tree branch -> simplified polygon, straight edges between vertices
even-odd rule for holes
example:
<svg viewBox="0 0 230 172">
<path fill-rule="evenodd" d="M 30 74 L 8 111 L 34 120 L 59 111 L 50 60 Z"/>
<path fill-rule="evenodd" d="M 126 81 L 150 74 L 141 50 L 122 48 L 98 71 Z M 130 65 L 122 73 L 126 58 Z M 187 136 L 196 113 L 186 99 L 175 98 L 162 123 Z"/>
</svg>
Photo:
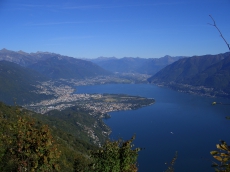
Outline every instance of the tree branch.
<svg viewBox="0 0 230 172">
<path fill-rule="evenodd" d="M 215 21 L 211 15 L 209 15 L 213 21 L 213 24 L 208 23 L 208 24 L 213 26 L 217 29 L 220 34 L 220 35 L 228 47 L 229 51 L 230 50 L 230 46 L 223 36 L 221 32 L 217 26 Z"/>
</svg>

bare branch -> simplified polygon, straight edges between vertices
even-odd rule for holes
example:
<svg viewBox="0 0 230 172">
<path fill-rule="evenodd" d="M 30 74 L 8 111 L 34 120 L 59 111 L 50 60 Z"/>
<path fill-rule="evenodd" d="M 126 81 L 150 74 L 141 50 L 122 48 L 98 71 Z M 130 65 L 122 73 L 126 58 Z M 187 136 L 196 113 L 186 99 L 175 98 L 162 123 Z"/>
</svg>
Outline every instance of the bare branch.
<svg viewBox="0 0 230 172">
<path fill-rule="evenodd" d="M 216 25 L 215 21 L 211 15 L 209 15 L 213 21 L 214 22 L 213 26 L 217 26 Z"/>
<path fill-rule="evenodd" d="M 220 35 L 228 47 L 229 51 L 230 50 L 230 46 L 223 36 L 221 32 L 217 26 L 215 21 L 211 15 L 209 15 L 212 20 L 213 20 L 213 24 L 208 23 L 208 24 L 213 26 L 217 29 L 220 34 Z"/>
</svg>

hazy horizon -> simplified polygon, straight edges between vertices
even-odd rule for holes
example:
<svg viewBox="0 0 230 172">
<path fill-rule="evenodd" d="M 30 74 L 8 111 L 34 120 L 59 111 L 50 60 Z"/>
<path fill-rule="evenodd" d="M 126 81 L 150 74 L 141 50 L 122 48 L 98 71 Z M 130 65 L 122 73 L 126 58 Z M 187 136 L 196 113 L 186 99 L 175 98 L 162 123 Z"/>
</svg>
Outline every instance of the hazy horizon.
<svg viewBox="0 0 230 172">
<path fill-rule="evenodd" d="M 180 55 L 172 56 L 167 54 L 161 57 L 151 57 L 153 58 L 149 57 L 151 58 L 139 57 L 133 57 L 129 56 L 123 57 L 117 57 L 113 56 L 109 57 L 102 56 L 90 58 L 82 57 L 73 57 L 73 58 L 90 60 L 101 58 L 114 58 L 118 59 L 127 58 L 139 58 L 146 59 L 159 58 L 168 57 L 166 56 L 175 57 L 192 57 L 192 56 L 188 56 Z M 4 50 L 18 52 L 18 53 L 22 52 L 30 54 L 37 53 L 51 53 L 58 54 L 62 56 L 66 56 L 71 57 L 73 56 L 64 55 L 66 54 L 61 54 L 54 52 L 43 51 L 39 51 L 39 50 L 35 52 L 26 52 L 22 50 L 16 50 L 16 51 L 5 48 L 2 48 L 0 51 Z M 198 56 L 211 55 L 218 55 L 216 54 L 202 54 L 204 55 L 200 55 Z M 227 52 L 219 53 L 217 54 L 222 54 L 230 52 L 228 50 Z M 193 55 L 193 56 L 197 56 L 198 55 Z"/>
</svg>

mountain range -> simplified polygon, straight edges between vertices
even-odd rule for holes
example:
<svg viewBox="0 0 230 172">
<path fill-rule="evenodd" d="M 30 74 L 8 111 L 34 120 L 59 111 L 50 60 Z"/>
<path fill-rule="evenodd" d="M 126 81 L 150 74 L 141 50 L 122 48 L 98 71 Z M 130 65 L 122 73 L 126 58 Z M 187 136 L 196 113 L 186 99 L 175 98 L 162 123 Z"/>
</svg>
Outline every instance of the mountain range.
<svg viewBox="0 0 230 172">
<path fill-rule="evenodd" d="M 89 77 L 94 77 L 100 75 L 109 75 L 113 73 L 133 73 L 153 75 L 166 66 L 182 58 L 185 58 L 185 56 L 172 57 L 168 55 L 160 58 L 148 58 L 150 59 L 143 58 L 125 57 L 120 59 L 113 57 L 101 57 L 94 59 L 77 59 L 72 57 L 64 56 L 59 54 L 46 52 L 27 53 L 23 51 L 13 51 L 5 49 L 1 49 L 0 52 L 0 61 L 4 60 L 18 64 L 18 65 L 32 69 L 43 74 L 47 77 L 53 79 L 58 79 L 63 78 L 67 79 L 71 78 L 78 79 L 83 79 Z"/>
<path fill-rule="evenodd" d="M 0 49 L 0 61 L 4 60 L 18 64 L 18 65 L 32 69 L 44 75 L 48 78 L 53 79 L 58 79 L 62 78 L 67 79 L 71 78 L 74 79 L 83 79 L 89 77 L 94 77 L 100 75 L 110 75 L 111 73 L 103 69 L 97 65 L 91 62 L 84 60 L 78 59 L 71 57 L 65 56 L 58 54 L 53 53 L 45 52 L 27 53 L 22 51 L 15 52 L 17 51 L 11 51 L 6 49 L 2 49 L 1 51 Z"/>
<path fill-rule="evenodd" d="M 152 75 L 167 65 L 183 57 L 173 57 L 167 56 L 157 59 L 149 59 L 126 57 L 121 59 L 113 58 L 100 58 L 88 60 L 78 59 L 54 53 L 46 52 L 27 53 L 23 51 L 14 51 L 3 49 L 0 52 L 0 101 L 3 101 L 8 104 L 14 104 L 14 98 L 16 102 L 21 105 L 30 102 L 40 101 L 41 99 L 53 97 L 52 96 L 37 94 L 37 87 L 34 87 L 40 83 L 49 80 L 70 79 L 76 79 L 76 80 L 96 77 L 101 76 L 110 76 L 117 72 L 120 73 L 135 73 Z M 120 75 L 120 77 L 128 77 L 124 76 Z"/>
<path fill-rule="evenodd" d="M 21 66 L 27 66 L 35 63 L 41 60 L 44 60 L 49 58 L 53 53 L 42 52 L 32 53 L 27 53 L 20 50 L 21 51 L 14 51 L 8 50 L 4 48 L 5 49 L 0 50 L 0 61 L 4 60 L 6 61 L 13 62 L 20 65 Z"/>
<path fill-rule="evenodd" d="M 62 79 L 60 78 L 69 79 L 84 79 L 90 77 L 94 77 L 102 75 L 110 75 L 111 73 L 91 62 L 84 60 L 63 56 L 53 56 L 45 60 L 38 61 L 38 62 L 28 66 L 30 68 L 34 70 L 43 74 L 52 79 Z"/>
<path fill-rule="evenodd" d="M 109 71 L 117 73 L 135 73 L 152 75 L 156 73 L 160 70 L 164 68 L 166 66 L 182 58 L 185 58 L 185 56 L 182 56 L 172 57 L 168 55 L 165 56 L 160 58 L 143 58 L 135 57 L 137 58 L 131 57 L 125 57 L 120 59 L 113 57 L 101 57 L 94 59 L 90 59 L 90 61 L 95 63 L 101 67 Z"/>
<path fill-rule="evenodd" d="M 44 94 L 36 94 L 37 89 L 35 86 L 39 84 L 38 82 L 42 82 L 50 80 L 62 79 L 82 79 L 94 77 L 103 75 L 103 76 L 112 74 L 95 64 L 89 61 L 74 58 L 53 53 L 42 52 L 32 53 L 26 53 L 22 51 L 15 52 L 3 48 L 0 52 L 0 101 L 3 101 L 8 104 L 13 104 L 15 100 L 17 104 L 26 104 L 26 103 L 39 101 L 39 100 L 52 97 Z"/>
<path fill-rule="evenodd" d="M 191 88 L 190 86 L 197 87 L 203 87 L 211 89 L 214 94 L 215 90 L 217 95 L 219 94 L 227 96 L 230 92 L 230 53 L 228 52 L 223 54 L 213 55 L 195 56 L 188 58 L 181 59 L 166 67 L 148 79 L 149 82 L 152 83 L 170 86 L 179 89 L 185 89 L 187 90 Z M 204 92 L 204 88 L 200 89 Z"/>
<path fill-rule="evenodd" d="M 94 59 L 78 59 L 54 53 L 44 52 L 28 53 L 21 51 L 11 51 L 3 48 L 0 52 L 0 100 L 8 103 L 13 104 L 15 98 L 17 99 L 17 103 L 22 104 L 35 100 L 37 101 L 50 96 L 44 95 L 39 95 L 35 93 L 35 86 L 41 82 L 50 80 L 69 79 L 76 79 L 76 80 L 101 76 L 111 76 L 115 73 L 121 74 L 126 73 L 146 74 L 152 76 L 148 80 L 149 83 L 168 86 L 175 89 L 188 92 L 194 91 L 195 92 L 201 92 L 204 94 L 219 96 L 226 96 L 230 95 L 230 52 L 221 54 L 188 57 L 182 56 L 172 57 L 168 55 L 160 58 L 151 58 L 147 59 L 141 58 L 125 57 L 120 59 L 113 57 L 101 57 Z"/>
</svg>

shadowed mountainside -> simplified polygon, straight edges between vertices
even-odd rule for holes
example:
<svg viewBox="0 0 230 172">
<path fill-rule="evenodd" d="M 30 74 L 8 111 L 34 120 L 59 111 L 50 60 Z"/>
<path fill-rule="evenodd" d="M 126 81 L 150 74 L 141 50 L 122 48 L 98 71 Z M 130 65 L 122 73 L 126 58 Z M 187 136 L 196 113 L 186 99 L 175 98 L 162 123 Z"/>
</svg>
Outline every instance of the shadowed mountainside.
<svg viewBox="0 0 230 172">
<path fill-rule="evenodd" d="M 230 94 L 230 52 L 222 54 L 214 55 L 194 56 L 189 58 L 181 59 L 174 63 L 166 67 L 147 80 L 151 83 L 161 84 L 171 86 L 169 85 L 174 85 L 174 87 L 178 87 L 176 85 L 182 84 L 186 85 L 197 86 L 202 86 L 216 90 L 223 91 Z"/>
<path fill-rule="evenodd" d="M 39 73 L 30 69 L 26 68 L 12 62 L 4 61 L 0 61 L 0 101 L 3 101 L 9 104 L 13 104 L 14 102 L 14 98 L 17 100 L 15 100 L 18 104 L 27 103 L 33 101 L 38 101 L 44 98 L 49 98 L 51 97 L 46 95 L 40 94 L 40 95 L 35 93 L 34 91 L 35 89 L 34 85 L 38 85 L 38 81 L 45 81 L 48 79 Z"/>
<path fill-rule="evenodd" d="M 25 104 L 39 101 L 44 99 L 50 98 L 54 96 L 43 94 L 38 94 L 38 89 L 34 86 L 44 81 L 63 78 L 64 79 L 79 79 L 90 78 L 99 76 L 104 75 L 110 75 L 110 72 L 106 71 L 92 62 L 87 61 L 52 53 L 43 52 L 31 53 L 26 53 L 22 51 L 17 52 L 4 49 L 3 48 L 0 52 L 0 101 L 3 101 L 8 104 L 14 104 L 14 98 L 17 104 Z"/>
<path fill-rule="evenodd" d="M 94 77 L 102 75 L 110 75 L 110 72 L 109 72 L 105 70 L 93 63 L 85 60 L 77 59 L 71 57 L 63 56 L 55 56 L 51 57 L 46 60 L 40 61 L 36 63 L 29 66 L 29 68 L 30 68 L 39 72 L 53 79 L 58 79 L 62 78 L 67 79 L 83 79 L 89 77 Z"/>
</svg>

